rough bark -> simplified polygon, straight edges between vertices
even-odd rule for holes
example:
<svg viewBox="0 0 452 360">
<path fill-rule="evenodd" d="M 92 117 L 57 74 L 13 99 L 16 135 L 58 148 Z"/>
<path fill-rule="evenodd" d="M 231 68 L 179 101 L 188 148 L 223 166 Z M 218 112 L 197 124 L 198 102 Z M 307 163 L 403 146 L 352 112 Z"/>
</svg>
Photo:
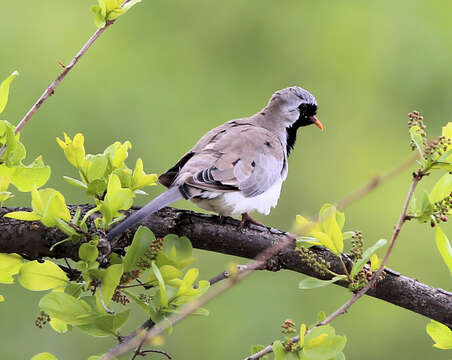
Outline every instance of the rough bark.
<svg viewBox="0 0 452 360">
<path fill-rule="evenodd" d="M 147 219 L 144 225 L 150 228 L 156 236 L 165 236 L 171 234 L 188 237 L 195 248 L 253 259 L 264 250 L 282 239 L 285 232 L 275 229 L 266 229 L 254 226 L 238 229 L 238 221 L 229 218 L 221 225 L 218 217 L 170 208 L 164 208 Z M 452 327 L 452 293 L 436 288 L 431 287 L 416 280 L 402 275 L 390 269 L 386 269 L 384 278 L 377 285 L 375 289 L 371 289 L 367 294 L 438 321 Z M 27 222 L 4 218 L 3 215 L 10 211 L 31 210 L 26 208 L 0 208 L 0 253 L 18 253 L 29 259 L 36 259 L 47 257 L 57 259 L 66 257 L 74 260 L 78 260 L 78 246 L 69 242 L 59 245 L 51 252 L 49 247 L 66 237 L 59 230 L 45 227 L 40 222 Z M 281 252 L 267 263 L 267 270 L 276 271 L 282 269 L 291 270 L 321 279 L 329 279 L 318 273 L 301 260 L 297 252 L 292 248 Z M 341 273 L 343 268 L 335 255 L 325 249 L 315 248 L 316 253 L 330 263 L 333 271 Z M 113 250 L 120 252 L 130 243 L 134 232 L 129 230 L 123 237 L 116 242 Z M 80 205 L 84 212 L 90 209 L 91 205 Z M 345 256 L 344 261 L 349 268 L 351 261 Z M 72 212 L 76 206 L 70 206 Z M 343 283 L 338 285 L 347 286 Z"/>
</svg>

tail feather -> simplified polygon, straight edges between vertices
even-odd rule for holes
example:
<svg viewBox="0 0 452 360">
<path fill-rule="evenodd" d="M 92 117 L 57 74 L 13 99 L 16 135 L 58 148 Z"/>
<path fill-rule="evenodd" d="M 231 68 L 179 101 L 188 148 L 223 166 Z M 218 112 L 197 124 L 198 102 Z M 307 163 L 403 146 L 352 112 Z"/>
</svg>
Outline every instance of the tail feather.
<svg viewBox="0 0 452 360">
<path fill-rule="evenodd" d="M 178 187 L 172 187 L 151 201 L 146 205 L 139 210 L 134 213 L 112 229 L 108 232 L 107 236 L 107 240 L 111 241 L 113 239 L 117 236 L 121 234 L 134 225 L 140 222 L 152 214 L 156 212 L 162 208 L 176 201 L 184 198 L 181 192 Z"/>
</svg>

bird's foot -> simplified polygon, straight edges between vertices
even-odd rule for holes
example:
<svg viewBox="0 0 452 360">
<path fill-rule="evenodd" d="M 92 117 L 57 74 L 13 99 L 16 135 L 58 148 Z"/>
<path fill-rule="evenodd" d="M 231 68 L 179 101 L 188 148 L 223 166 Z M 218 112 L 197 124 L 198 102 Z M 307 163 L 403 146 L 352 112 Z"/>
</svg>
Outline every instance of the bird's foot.
<svg viewBox="0 0 452 360">
<path fill-rule="evenodd" d="M 247 213 L 243 213 L 242 215 L 242 219 L 240 223 L 239 228 L 241 229 L 245 227 L 247 223 L 250 223 L 258 226 L 265 227 L 267 226 L 264 224 L 254 219 Z"/>
</svg>

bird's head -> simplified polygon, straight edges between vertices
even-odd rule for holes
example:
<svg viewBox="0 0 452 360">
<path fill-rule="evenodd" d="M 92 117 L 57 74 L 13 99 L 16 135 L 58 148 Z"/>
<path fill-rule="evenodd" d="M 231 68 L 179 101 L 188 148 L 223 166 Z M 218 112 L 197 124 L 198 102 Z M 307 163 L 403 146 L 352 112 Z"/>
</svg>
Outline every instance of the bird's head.
<svg viewBox="0 0 452 360">
<path fill-rule="evenodd" d="M 282 112 L 280 119 L 283 119 L 287 134 L 287 152 L 289 153 L 294 146 L 296 139 L 297 130 L 302 127 L 314 124 L 323 131 L 323 124 L 317 119 L 316 115 L 318 106 L 315 98 L 311 93 L 306 90 L 296 86 L 294 86 L 277 91 L 270 100 L 268 107 L 275 109 L 278 112 Z"/>
<path fill-rule="evenodd" d="M 311 93 L 306 90 L 296 86 L 291 87 L 280 90 L 275 93 L 270 100 L 269 106 L 279 108 L 280 111 L 284 112 L 286 122 L 285 126 L 288 128 L 293 127 L 297 129 L 300 127 L 306 126 L 314 124 L 318 127 L 323 130 L 323 125 L 316 117 L 317 110 L 318 106 L 315 98 Z"/>
</svg>

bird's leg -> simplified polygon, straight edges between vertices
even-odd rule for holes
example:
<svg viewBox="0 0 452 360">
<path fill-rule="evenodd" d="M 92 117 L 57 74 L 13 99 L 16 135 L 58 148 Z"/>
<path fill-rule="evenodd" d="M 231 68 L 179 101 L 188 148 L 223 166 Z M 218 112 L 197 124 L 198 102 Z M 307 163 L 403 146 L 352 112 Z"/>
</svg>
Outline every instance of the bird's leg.
<svg viewBox="0 0 452 360">
<path fill-rule="evenodd" d="M 219 217 L 219 224 L 222 225 L 224 224 L 225 220 L 225 216 L 220 214 Z"/>
<path fill-rule="evenodd" d="M 266 227 L 264 224 L 254 219 L 247 213 L 243 213 L 242 215 L 242 219 L 240 223 L 239 228 L 243 228 L 247 223 L 251 223 L 259 226 Z"/>
</svg>

